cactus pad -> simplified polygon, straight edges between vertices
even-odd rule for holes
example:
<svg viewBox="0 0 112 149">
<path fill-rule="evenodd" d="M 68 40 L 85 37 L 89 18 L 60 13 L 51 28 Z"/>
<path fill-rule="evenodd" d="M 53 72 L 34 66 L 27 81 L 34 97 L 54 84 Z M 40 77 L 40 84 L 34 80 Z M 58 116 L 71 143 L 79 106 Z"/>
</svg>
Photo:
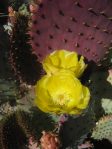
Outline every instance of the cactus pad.
<svg viewBox="0 0 112 149">
<path fill-rule="evenodd" d="M 112 99 L 102 99 L 102 106 L 106 114 L 112 114 Z"/>
<path fill-rule="evenodd" d="M 111 23 L 112 15 L 112 10 L 111 12 L 112 5 L 112 1 L 110 0 L 104 0 L 102 3 L 102 0 L 97 0 L 99 1 L 93 0 L 91 1 L 87 0 L 83 2 L 82 0 L 42 0 L 41 3 L 37 9 L 37 12 L 33 14 L 32 20 L 31 35 L 32 39 L 31 44 L 32 42 L 32 46 L 41 61 L 49 52 L 60 49 L 73 50 L 77 51 L 80 54 L 84 56 L 89 60 L 93 60 L 97 63 L 98 62 L 105 57 L 108 52 L 110 45 L 111 47 L 112 37 L 112 21 Z"/>
<path fill-rule="evenodd" d="M 23 149 L 23 148 L 25 145 L 27 141 L 27 138 L 23 129 L 21 129 L 21 128 L 18 124 L 15 118 L 15 114 L 12 114 L 8 116 L 1 121 L 0 122 L 0 148 L 3 149 L 13 149 L 11 148 L 21 149 L 19 148 Z"/>
<path fill-rule="evenodd" d="M 98 121 L 96 126 L 94 130 L 93 131 L 92 136 L 94 139 L 103 140 L 101 139 L 106 139 L 110 140 L 111 143 L 112 141 L 112 115 L 107 115 L 109 116 L 105 116 Z"/>
<path fill-rule="evenodd" d="M 85 114 L 86 115 L 83 115 L 79 117 L 73 118 L 74 117 L 69 117 L 68 121 L 64 123 L 62 128 L 60 132 L 61 140 L 62 138 L 63 148 L 65 148 L 70 147 L 74 149 L 76 149 L 78 144 L 81 144 L 85 138 L 87 138 L 88 133 L 90 133 L 90 131 L 94 128 L 95 124 L 95 117 L 93 109 L 93 108 L 90 107 L 92 106 L 93 107 L 93 103 L 91 103 L 91 106 L 90 106 L 88 110 Z"/>
<path fill-rule="evenodd" d="M 38 79 L 40 77 L 41 69 L 40 63 L 38 61 L 36 56 L 32 51 L 30 44 L 28 43 L 30 39 L 29 35 L 27 34 L 28 30 L 28 28 L 29 16 L 17 13 L 16 19 L 16 23 L 14 24 L 13 33 L 11 40 L 10 58 L 11 65 L 17 77 L 20 81 L 20 82 L 24 82 L 28 84 L 35 84 L 35 83 Z"/>
</svg>

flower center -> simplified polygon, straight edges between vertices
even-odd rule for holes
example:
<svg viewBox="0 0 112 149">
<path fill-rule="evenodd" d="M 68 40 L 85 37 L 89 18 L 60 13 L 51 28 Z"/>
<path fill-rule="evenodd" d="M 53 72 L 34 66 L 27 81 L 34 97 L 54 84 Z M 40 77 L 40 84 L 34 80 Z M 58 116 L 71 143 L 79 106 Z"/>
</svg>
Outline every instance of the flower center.
<svg viewBox="0 0 112 149">
<path fill-rule="evenodd" d="M 67 100 L 63 98 L 65 98 L 63 94 L 60 94 L 58 97 L 58 99 L 60 103 L 60 105 L 63 105 L 65 100 Z"/>
<path fill-rule="evenodd" d="M 53 101 L 57 104 L 62 106 L 67 104 L 69 101 L 69 95 L 68 95 L 65 93 L 61 94 L 57 94 L 53 99 Z"/>
</svg>

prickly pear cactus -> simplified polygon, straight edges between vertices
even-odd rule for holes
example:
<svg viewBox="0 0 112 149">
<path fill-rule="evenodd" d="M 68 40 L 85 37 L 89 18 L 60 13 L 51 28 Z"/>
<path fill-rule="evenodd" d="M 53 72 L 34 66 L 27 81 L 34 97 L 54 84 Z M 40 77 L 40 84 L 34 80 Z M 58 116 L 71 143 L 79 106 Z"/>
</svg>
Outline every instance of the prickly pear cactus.
<svg viewBox="0 0 112 149">
<path fill-rule="evenodd" d="M 0 148 L 5 149 L 13 149 L 15 148 L 20 149 L 27 148 L 28 140 L 32 136 L 38 140 L 40 139 L 43 130 L 48 131 L 52 131 L 57 129 L 62 141 L 62 148 L 67 148 L 76 149 L 78 145 L 82 143 L 83 141 L 93 129 L 92 137 L 96 139 L 101 139 L 105 138 L 112 141 L 112 116 L 106 114 L 111 114 L 111 99 L 112 95 L 111 91 L 112 87 L 107 80 L 107 73 L 106 69 L 96 70 L 90 75 L 89 82 L 86 75 L 86 82 L 90 89 L 91 95 L 91 100 L 88 108 L 81 116 L 69 116 L 67 121 L 58 129 L 55 125 L 59 124 L 59 116 L 46 114 L 35 108 L 32 102 L 34 98 L 34 91 L 33 87 L 42 74 L 40 61 L 41 62 L 45 56 L 55 50 L 64 49 L 78 52 L 80 54 L 85 56 L 89 61 L 93 61 L 99 65 L 100 61 L 103 66 L 111 68 L 112 64 L 111 44 L 112 44 L 112 20 L 111 16 L 112 0 L 97 1 L 93 0 L 91 1 L 87 0 L 84 2 L 81 0 L 33 0 L 10 0 L 9 3 L 15 11 L 12 32 L 10 37 L 2 30 L 0 30 L 0 49 L 1 53 L 0 58 L 0 98 L 0 115 L 2 109 L 2 119 L 0 122 Z M 16 79 L 13 75 L 12 70 L 16 74 Z M 37 5 L 28 6 L 29 3 Z M 80 78 L 83 83 L 83 76 Z M 5 39 L 1 37 L 5 35 Z M 97 125 L 95 126 L 97 120 Z M 11 66 L 12 72 L 10 69 Z"/>
<path fill-rule="evenodd" d="M 32 113 L 30 114 L 26 112 L 19 110 L 11 114 L 6 116 L 5 118 L 0 121 L 0 145 L 1 149 L 10 149 L 14 148 L 21 149 L 19 148 L 24 149 L 24 148 L 27 144 L 30 137 L 34 137 L 35 139 L 39 140 L 42 134 L 41 134 L 44 129 L 48 131 L 52 131 L 54 128 L 54 124 L 52 120 L 46 115 L 40 111 L 38 111 L 34 109 L 32 109 Z"/>
<path fill-rule="evenodd" d="M 29 94 L 29 89 L 23 84 L 20 85 L 19 83 L 14 76 L 14 75 L 11 69 L 9 57 L 10 57 L 9 55 L 10 43 L 8 34 L 4 31 L 3 27 L 0 27 L 0 35 L 1 39 L 0 44 L 0 78 L 0 119 L 1 119 L 8 114 L 13 112 L 14 111 L 18 109 L 25 109 L 27 111 L 31 108 L 31 104 L 30 101 L 33 97 L 32 92 L 31 94 L 31 90 Z"/>
<path fill-rule="evenodd" d="M 106 71 L 100 70 L 99 72 L 99 70 L 91 74 L 90 78 L 89 79 L 89 85 L 88 83 L 91 93 L 91 97 L 94 103 L 94 108 L 96 120 L 97 122 L 101 116 L 102 117 L 105 113 L 105 112 L 102 106 L 102 99 L 111 99 L 112 95 L 112 87 L 108 81 L 107 80 L 108 72 Z"/>
<path fill-rule="evenodd" d="M 105 116 L 98 121 L 95 128 L 94 129 L 92 135 L 93 138 L 98 140 L 107 139 L 111 142 L 112 142 L 112 115 L 107 115 L 109 116 Z"/>
<path fill-rule="evenodd" d="M 102 98 L 101 101 L 103 110 L 104 108 L 105 114 L 112 114 L 112 98 L 111 97 L 109 98 Z M 112 89 L 112 70 L 109 70 L 108 72 L 109 74 L 107 78 L 107 82 L 110 83 Z"/>
<path fill-rule="evenodd" d="M 105 112 L 105 114 L 112 114 L 112 99 L 102 99 L 102 106 Z"/>
<path fill-rule="evenodd" d="M 73 117 L 71 118 L 64 124 L 62 129 L 60 133 L 63 141 L 61 142 L 65 142 L 63 144 L 64 147 L 70 146 L 75 149 L 77 148 L 77 145 L 82 143 L 85 138 L 87 138 L 87 135 L 92 131 L 95 126 L 97 121 L 108 111 L 108 112 L 111 111 L 111 104 L 110 106 L 111 101 L 110 99 L 109 102 L 105 99 L 108 98 L 110 98 L 111 99 L 112 95 L 112 88 L 111 84 L 107 81 L 108 72 L 106 71 L 97 70 L 91 74 L 88 81 L 86 82 L 89 87 L 91 94 L 91 102 L 89 106 L 89 108 L 83 116 L 77 117 L 73 119 Z M 104 101 L 101 100 L 104 99 Z"/>
<path fill-rule="evenodd" d="M 60 129 L 60 134 L 62 141 L 63 148 L 65 148 L 69 147 L 73 149 L 77 149 L 78 144 L 81 144 L 86 137 L 87 139 L 87 136 L 90 132 L 95 126 L 95 119 L 96 121 L 93 109 L 93 104 L 92 102 L 89 108 L 84 115 L 77 117 L 69 117 L 68 121 L 64 123 L 61 130 Z"/>
<path fill-rule="evenodd" d="M 19 98 L 18 85 L 18 84 L 15 78 L 14 77 L 9 64 L 9 58 L 8 60 L 9 55 L 9 51 L 8 51 L 10 47 L 9 45 L 9 41 L 7 33 L 4 31 L 3 27 L 4 26 L 0 27 L 0 40 L 1 38 L 0 45 L 0 120 L 4 114 L 7 113 L 7 111 L 6 113 L 8 107 L 12 108 L 12 107 L 15 103 L 15 101 Z"/>
<path fill-rule="evenodd" d="M 41 66 L 37 59 L 36 55 L 33 52 L 32 54 L 32 49 L 29 43 L 30 38 L 28 34 L 27 35 L 28 31 L 29 15 L 23 14 L 22 12 L 24 11 L 19 11 L 22 13 L 17 13 L 16 18 L 16 23 L 14 24 L 13 33 L 11 40 L 10 58 L 10 61 L 13 69 L 16 75 L 20 82 L 24 82 L 31 85 L 32 84 L 34 85 L 37 80 L 39 79 L 41 72 Z"/>
<path fill-rule="evenodd" d="M 105 69 L 106 68 L 112 69 L 112 48 L 110 46 L 110 50 L 106 52 L 107 54 L 105 55 L 108 55 L 104 58 L 102 59 L 104 60 L 101 60 L 102 67 L 103 65 Z"/>
<path fill-rule="evenodd" d="M 102 99 L 100 101 L 101 106 L 104 111 L 105 116 L 102 116 L 96 123 L 96 125 L 94 129 L 93 128 L 92 136 L 93 138 L 98 140 L 107 139 L 111 142 L 112 142 L 112 102 L 111 95 L 111 91 L 112 87 L 110 82 L 109 84 L 110 80 L 109 82 L 107 78 L 109 78 L 105 76 L 105 80 L 106 84 L 103 83 L 104 81 L 103 79 L 103 82 L 100 78 L 100 84 L 102 81 L 103 85 L 102 83 L 102 86 L 105 86 L 105 90 L 102 91 L 102 96 L 98 97 Z M 97 106 L 97 110 L 99 109 Z M 100 91 L 102 90 L 100 89 L 99 89 Z M 110 100 L 109 98 L 110 96 Z M 108 73 L 107 74 L 108 76 Z M 98 93 L 97 94 L 98 96 Z"/>
<path fill-rule="evenodd" d="M 110 0 L 106 0 L 102 2 L 102 0 L 97 1 L 93 0 L 91 1 L 87 0 L 84 2 L 81 0 L 47 0 L 42 0 L 38 8 L 37 7 L 37 12 L 35 12 L 32 18 L 32 22 L 31 33 L 32 40 L 31 42 L 32 46 L 40 60 L 41 62 L 46 55 L 52 51 L 60 49 L 65 49 L 74 51 L 74 50 L 80 54 L 85 56 L 88 60 L 92 60 L 97 63 L 101 60 L 106 58 L 105 57 L 107 56 L 109 48 L 111 47 L 112 37 L 112 24 L 111 19 L 112 11 L 111 13 L 112 1 Z"/>
<path fill-rule="evenodd" d="M 14 148 L 21 149 L 19 148 L 23 149 L 23 148 L 27 142 L 27 138 L 25 133 L 24 131 L 18 124 L 15 117 L 15 114 L 12 114 L 3 119 L 0 123 L 0 148 L 3 149 L 10 149 Z"/>
<path fill-rule="evenodd" d="M 41 134 L 44 129 L 48 131 L 52 131 L 55 127 L 55 125 L 54 120 L 50 117 L 49 117 L 48 113 L 46 116 L 46 114 L 42 112 L 38 109 L 34 107 L 33 106 L 30 113 L 26 112 L 22 111 L 24 110 L 19 110 L 15 112 L 16 118 L 16 119 L 18 123 L 22 128 L 24 130 L 28 137 L 33 136 L 37 139 L 41 139 L 40 138 L 42 134 Z"/>
<path fill-rule="evenodd" d="M 49 114 L 46 114 L 41 111 L 38 109 L 34 107 L 34 108 L 31 109 L 30 117 L 31 115 L 30 123 L 32 130 L 33 133 L 34 131 L 34 136 L 39 139 L 40 138 L 42 134 L 41 134 L 43 130 L 50 131 L 54 130 L 55 128 L 56 123 L 55 123 L 54 119 L 49 116 Z"/>
</svg>

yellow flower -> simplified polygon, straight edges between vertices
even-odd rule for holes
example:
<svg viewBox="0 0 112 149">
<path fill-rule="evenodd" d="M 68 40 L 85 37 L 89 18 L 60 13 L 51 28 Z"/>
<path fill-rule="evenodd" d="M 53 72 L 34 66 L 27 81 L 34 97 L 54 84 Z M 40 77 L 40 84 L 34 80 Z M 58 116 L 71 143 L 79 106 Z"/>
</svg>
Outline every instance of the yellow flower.
<svg viewBox="0 0 112 149">
<path fill-rule="evenodd" d="M 80 81 L 75 77 L 73 72 L 65 70 L 61 70 L 59 71 L 53 75 L 46 75 L 41 78 L 37 83 L 36 88 L 35 86 L 36 96 L 35 103 L 42 111 L 50 113 L 54 113 L 59 114 L 63 113 L 74 114 L 79 114 L 87 107 L 90 97 L 90 93 L 88 88 L 82 85 Z"/>
<path fill-rule="evenodd" d="M 76 77 L 80 77 L 84 71 L 87 65 L 84 62 L 84 58 L 82 55 L 79 61 L 78 58 L 78 56 L 76 52 L 72 52 L 65 50 L 58 50 L 56 51 L 55 51 L 49 55 L 45 58 L 42 64 L 43 64 L 43 66 L 44 70 L 48 73 L 46 74 L 53 74 L 61 69 L 66 69 L 71 71 L 74 72 L 74 73 Z"/>
</svg>

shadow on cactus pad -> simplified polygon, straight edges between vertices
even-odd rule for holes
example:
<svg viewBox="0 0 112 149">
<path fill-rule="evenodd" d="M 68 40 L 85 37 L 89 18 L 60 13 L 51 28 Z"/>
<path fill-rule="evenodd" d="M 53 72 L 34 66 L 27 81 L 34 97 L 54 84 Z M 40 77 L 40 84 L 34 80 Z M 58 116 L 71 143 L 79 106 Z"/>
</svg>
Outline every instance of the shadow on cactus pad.
<svg viewBox="0 0 112 149">
<path fill-rule="evenodd" d="M 8 18 L 7 13 L 8 15 L 8 8 L 7 10 L 8 5 L 8 1 L 6 0 L 4 0 L 0 2 L 0 25 L 4 25 L 3 24 L 7 23 Z"/>
<path fill-rule="evenodd" d="M 60 136 L 62 140 L 63 146 L 62 148 L 65 149 L 66 147 L 77 148 L 78 144 L 82 143 L 82 141 L 86 138 L 88 134 L 95 125 L 95 123 L 94 110 L 90 107 L 93 106 L 91 102 L 91 106 L 89 106 L 88 110 L 83 114 L 85 115 L 81 115 L 77 117 L 72 116 L 71 118 L 70 116 L 68 121 L 64 123 L 63 127 L 62 127 L 60 132 Z"/>
<path fill-rule="evenodd" d="M 33 126 L 32 132 L 33 131 L 35 136 L 37 137 L 35 138 L 40 138 L 42 134 L 41 135 L 42 131 L 46 130 L 44 131 L 52 131 L 55 127 L 55 122 L 51 117 L 50 115 L 45 113 L 41 111 L 36 107 L 37 108 L 33 108 L 29 111 L 31 111 L 31 120 L 30 118 L 31 124 L 31 128 Z"/>
<path fill-rule="evenodd" d="M 112 99 L 111 96 L 112 98 L 112 88 L 111 84 L 107 81 L 108 73 L 107 71 L 99 70 L 101 71 L 97 71 L 91 74 L 90 78 L 89 82 L 90 80 L 89 86 L 91 93 L 91 97 L 94 103 L 94 109 L 96 117 L 96 121 L 97 120 L 105 113 L 102 107 L 102 99 L 105 98 Z"/>
<path fill-rule="evenodd" d="M 108 140 L 104 139 L 101 141 L 96 140 L 92 139 L 91 141 L 94 145 L 95 149 L 101 149 L 99 148 L 104 149 L 112 149 L 112 142 L 111 144 Z"/>
<path fill-rule="evenodd" d="M 85 111 L 84 115 L 82 115 L 78 117 L 74 118 L 73 116 L 69 118 L 69 119 L 63 126 L 60 132 L 60 135 L 62 139 L 63 144 L 63 148 L 71 146 L 71 147 L 76 148 L 78 144 L 82 143 L 82 142 L 87 136 L 95 126 L 97 120 L 105 114 L 104 110 L 102 106 L 102 98 L 107 98 L 111 99 L 112 95 L 112 88 L 111 84 L 107 82 L 107 80 L 108 72 L 106 71 L 97 70 L 93 73 L 90 73 L 89 80 L 88 82 L 84 82 L 89 86 L 91 94 L 91 99 L 90 104 L 87 110 L 88 111 Z"/>
</svg>

